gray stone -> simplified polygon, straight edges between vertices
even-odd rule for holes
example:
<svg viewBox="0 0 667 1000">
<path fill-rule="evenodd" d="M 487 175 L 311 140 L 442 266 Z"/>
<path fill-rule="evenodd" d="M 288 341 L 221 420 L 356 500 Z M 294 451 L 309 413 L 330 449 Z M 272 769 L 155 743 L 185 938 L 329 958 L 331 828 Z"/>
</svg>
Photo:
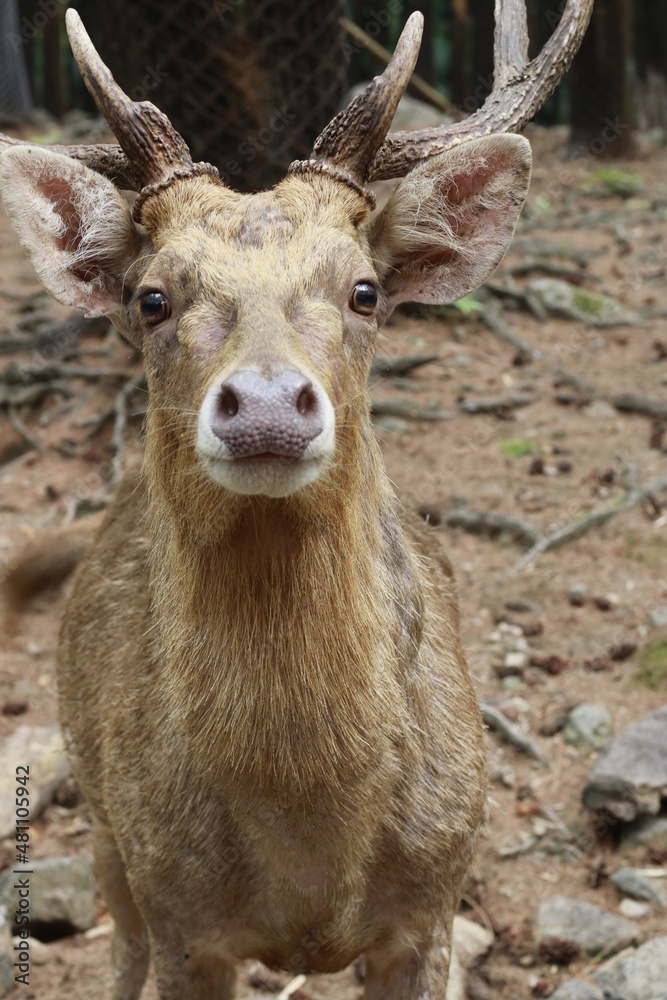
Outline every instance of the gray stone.
<svg viewBox="0 0 667 1000">
<path fill-rule="evenodd" d="M 651 628 L 656 629 L 667 627 L 667 606 L 652 610 L 648 615 L 648 623 Z"/>
<path fill-rule="evenodd" d="M 629 867 L 623 867 L 611 876 L 611 881 L 620 891 L 633 898 L 655 903 L 664 908 L 665 901 L 660 887 L 656 884 L 656 880 L 648 877 L 637 870 Z"/>
<path fill-rule="evenodd" d="M 597 757 L 583 793 L 583 803 L 590 810 L 607 809 L 614 817 L 628 822 L 644 815 L 657 816 L 661 807 L 661 798 L 667 795 L 667 704 L 654 711 L 626 729 L 613 739 L 606 751 Z"/>
<path fill-rule="evenodd" d="M 647 942 L 630 955 L 622 957 L 601 967 L 595 975 L 596 983 L 602 988 L 605 1000 L 653 1000 L 665 994 L 665 985 L 667 981 L 667 937 L 660 937 Z"/>
<path fill-rule="evenodd" d="M 633 847 L 651 845 L 667 850 L 667 817 L 657 817 L 637 820 L 623 829 L 619 844 L 620 850 L 626 850 Z"/>
<path fill-rule="evenodd" d="M 604 327 L 620 325 L 636 320 L 617 301 L 606 296 L 589 290 L 584 290 L 565 281 L 551 278 L 542 278 L 530 281 L 526 289 L 536 297 L 548 311 L 558 316 L 593 326 Z"/>
<path fill-rule="evenodd" d="M 618 908 L 621 915 L 630 919 L 641 919 L 651 914 L 651 905 L 645 902 L 641 902 L 625 896 L 620 902 Z"/>
<path fill-rule="evenodd" d="M 551 996 L 551 1000 L 602 1000 L 602 995 L 599 990 L 579 979 L 573 979 L 562 984 L 558 988 Z"/>
<path fill-rule="evenodd" d="M 17 875 L 11 870 L 4 872 L 0 878 L 0 903 L 8 913 L 14 914 L 19 903 L 17 879 L 28 878 L 31 931 L 38 939 L 44 931 L 51 938 L 85 930 L 94 925 L 96 913 L 96 894 L 95 879 L 90 863 L 82 857 L 70 856 L 34 861 L 29 865 L 32 875 Z"/>
<path fill-rule="evenodd" d="M 457 914 L 454 918 L 452 934 L 452 950 L 449 977 L 446 994 L 446 1000 L 465 1000 L 466 995 L 465 984 L 465 969 L 489 950 L 494 940 L 493 932 Z"/>
<path fill-rule="evenodd" d="M 0 997 L 5 997 L 12 989 L 14 985 L 14 967 L 13 969 L 14 958 L 10 928 L 8 920 L 4 910 L 0 907 Z"/>
<path fill-rule="evenodd" d="M 64 753 L 63 739 L 58 724 L 46 727 L 21 726 L 8 738 L 0 749 L 0 839 L 14 834 L 16 819 L 16 788 L 16 767 L 30 767 L 28 788 L 30 801 L 30 818 L 33 822 L 51 801 L 58 788 L 70 775 L 70 767 Z"/>
<path fill-rule="evenodd" d="M 561 896 L 555 896 L 546 899 L 540 904 L 533 930 L 538 945 L 541 941 L 554 938 L 576 942 L 581 952 L 588 955 L 596 955 L 604 951 L 611 954 L 637 942 L 640 936 L 640 930 L 638 925 L 619 916 L 612 912 L 584 902 L 577 901 Z"/>
<path fill-rule="evenodd" d="M 612 718 L 606 708 L 593 704 L 583 703 L 572 709 L 563 731 L 563 736 L 566 742 L 576 746 L 589 746 L 598 749 L 607 744 L 612 734 L 613 728 Z"/>
</svg>

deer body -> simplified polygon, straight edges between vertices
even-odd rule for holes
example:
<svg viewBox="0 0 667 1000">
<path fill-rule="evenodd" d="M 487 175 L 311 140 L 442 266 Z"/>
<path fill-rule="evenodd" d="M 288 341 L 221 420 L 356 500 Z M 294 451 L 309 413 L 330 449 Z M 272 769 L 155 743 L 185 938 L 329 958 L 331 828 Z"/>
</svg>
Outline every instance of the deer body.
<svg viewBox="0 0 667 1000">
<path fill-rule="evenodd" d="M 118 887 L 118 854 L 128 872 L 129 893 L 149 926 L 159 968 L 161 951 L 189 957 L 182 972 L 213 964 L 253 956 L 296 971 L 340 969 L 361 952 L 379 950 L 385 962 L 433 942 L 446 969 L 451 922 L 483 807 L 484 757 L 480 718 L 460 645 L 454 585 L 446 566 L 425 572 L 406 539 L 371 427 L 366 385 L 374 339 L 355 344 L 358 372 L 334 362 L 343 337 L 342 325 L 316 301 L 301 332 L 302 363 L 318 363 L 337 413 L 344 459 L 332 465 L 325 481 L 286 497 L 244 496 L 213 488 L 196 455 L 197 413 L 209 381 L 219 384 L 230 365 L 246 366 L 245 350 L 260 371 L 281 370 L 295 346 L 279 319 L 305 272 L 297 224 L 291 250 L 303 263 L 290 275 L 290 251 L 283 251 L 284 279 L 270 305 L 250 301 L 262 241 L 275 238 L 266 222 L 239 241 L 239 297 L 249 303 L 231 338 L 219 328 L 203 339 L 198 317 L 191 344 L 182 332 L 176 357 L 163 342 L 147 367 L 151 397 L 144 473 L 125 484 L 81 573 L 64 622 L 60 654 L 61 716 L 77 776 L 99 824 L 97 869 L 108 898 Z M 344 233 L 315 268 L 356 267 L 354 237 Z M 177 387 L 192 404 L 177 411 L 167 406 Z M 181 971 L 165 971 L 165 997 Z M 128 904 L 111 913 L 122 928 Z M 187 222 L 181 221 L 179 249 L 187 236 Z M 206 235 L 199 232 L 200 254 L 205 255 Z M 200 256 L 197 281 L 208 267 Z M 161 940 L 169 913 L 169 940 Z"/>
<path fill-rule="evenodd" d="M 399 301 L 450 302 L 479 285 L 505 254 L 526 194 L 532 165 L 527 141 L 515 136 L 426 132 L 383 140 L 417 57 L 422 18 L 411 16 L 389 67 L 317 138 L 311 159 L 296 165 L 274 191 L 243 197 L 225 188 L 210 165 L 192 163 L 186 144 L 156 107 L 132 102 L 119 89 L 71 10 L 67 30 L 85 81 L 122 145 L 56 152 L 17 145 L 0 156 L 0 185 L 6 206 L 42 280 L 57 298 L 92 315 L 107 315 L 143 354 L 149 393 L 144 470 L 125 479 L 81 571 L 63 625 L 59 655 L 60 714 L 73 765 L 95 819 L 96 873 L 114 921 L 112 1000 L 138 1000 L 152 954 L 160 1000 L 233 1000 L 236 961 L 251 957 L 294 971 L 340 970 L 362 952 L 366 959 L 365 1000 L 446 1000 L 452 923 L 483 812 L 485 765 L 481 720 L 463 655 L 451 567 L 423 541 L 424 528 L 399 511 L 373 435 L 367 386 L 378 330 Z M 523 42 L 510 44 L 520 0 L 498 0 L 497 51 L 510 53 L 493 97 L 501 120 L 508 92 L 514 102 L 508 122 L 517 128 L 568 62 L 554 58 L 524 66 Z M 593 0 L 569 0 L 557 32 L 573 52 Z M 407 176 L 376 215 L 365 182 L 392 169 Z M 133 212 L 105 174 L 141 190 Z M 532 88 L 532 66 L 537 64 L 546 87 Z M 482 109 L 480 130 L 488 134 L 495 119 Z"/>
</svg>

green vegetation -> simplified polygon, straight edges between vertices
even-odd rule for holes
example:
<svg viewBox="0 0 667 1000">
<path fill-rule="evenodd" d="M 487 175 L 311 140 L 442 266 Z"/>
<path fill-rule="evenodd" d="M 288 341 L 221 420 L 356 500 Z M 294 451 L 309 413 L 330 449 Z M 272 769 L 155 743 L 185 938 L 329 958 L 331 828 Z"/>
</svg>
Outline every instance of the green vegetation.
<svg viewBox="0 0 667 1000">
<path fill-rule="evenodd" d="M 615 168 L 606 168 L 598 171 L 582 182 L 581 188 L 587 192 L 593 192 L 611 197 L 616 196 L 626 198 L 642 193 L 644 189 L 643 183 L 636 172 L 630 172 Z"/>
<path fill-rule="evenodd" d="M 531 454 L 534 452 L 535 448 L 534 442 L 530 439 L 526 438 L 508 438 L 498 440 L 503 458 L 512 459 Z"/>
<path fill-rule="evenodd" d="M 640 659 L 640 666 L 636 676 L 637 681 L 644 686 L 652 690 L 667 690 L 667 639 L 657 637 L 651 640 L 644 646 Z"/>
</svg>

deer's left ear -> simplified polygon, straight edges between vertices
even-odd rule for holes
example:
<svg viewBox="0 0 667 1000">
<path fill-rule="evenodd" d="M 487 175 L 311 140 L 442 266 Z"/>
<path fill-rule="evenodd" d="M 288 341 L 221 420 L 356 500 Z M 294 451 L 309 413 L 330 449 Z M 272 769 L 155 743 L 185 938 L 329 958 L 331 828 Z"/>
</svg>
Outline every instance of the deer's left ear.
<svg viewBox="0 0 667 1000">
<path fill-rule="evenodd" d="M 84 311 L 87 316 L 109 315 L 113 319 L 120 315 L 123 284 L 127 270 L 141 253 L 142 240 L 133 223 L 127 203 L 111 182 L 80 163 L 46 148 L 12 146 L 0 156 L 0 188 L 6 209 L 23 245 L 30 255 L 35 270 L 49 292 L 61 303 Z"/>
<path fill-rule="evenodd" d="M 436 304 L 454 301 L 480 285 L 502 260 L 512 238 L 529 186 L 532 160 L 530 146 L 525 138 L 511 134 L 473 140 L 432 158 L 416 168 L 399 184 L 384 209 L 367 223 L 367 236 L 373 261 L 392 309 L 401 301 L 415 301 Z"/>
</svg>

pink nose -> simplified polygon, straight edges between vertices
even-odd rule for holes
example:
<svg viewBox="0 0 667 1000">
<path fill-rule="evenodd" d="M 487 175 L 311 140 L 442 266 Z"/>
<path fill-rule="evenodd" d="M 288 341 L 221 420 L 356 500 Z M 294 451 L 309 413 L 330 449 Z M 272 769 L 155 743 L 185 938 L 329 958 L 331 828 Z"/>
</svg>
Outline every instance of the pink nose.
<svg viewBox="0 0 667 1000">
<path fill-rule="evenodd" d="M 300 458 L 312 440 L 323 431 L 323 421 L 317 396 L 311 382 L 297 372 L 286 370 L 268 380 L 252 371 L 239 371 L 223 382 L 220 387 L 216 410 L 211 421 L 211 430 L 227 447 L 234 458 L 242 459 L 266 454 L 295 459 Z"/>
</svg>

